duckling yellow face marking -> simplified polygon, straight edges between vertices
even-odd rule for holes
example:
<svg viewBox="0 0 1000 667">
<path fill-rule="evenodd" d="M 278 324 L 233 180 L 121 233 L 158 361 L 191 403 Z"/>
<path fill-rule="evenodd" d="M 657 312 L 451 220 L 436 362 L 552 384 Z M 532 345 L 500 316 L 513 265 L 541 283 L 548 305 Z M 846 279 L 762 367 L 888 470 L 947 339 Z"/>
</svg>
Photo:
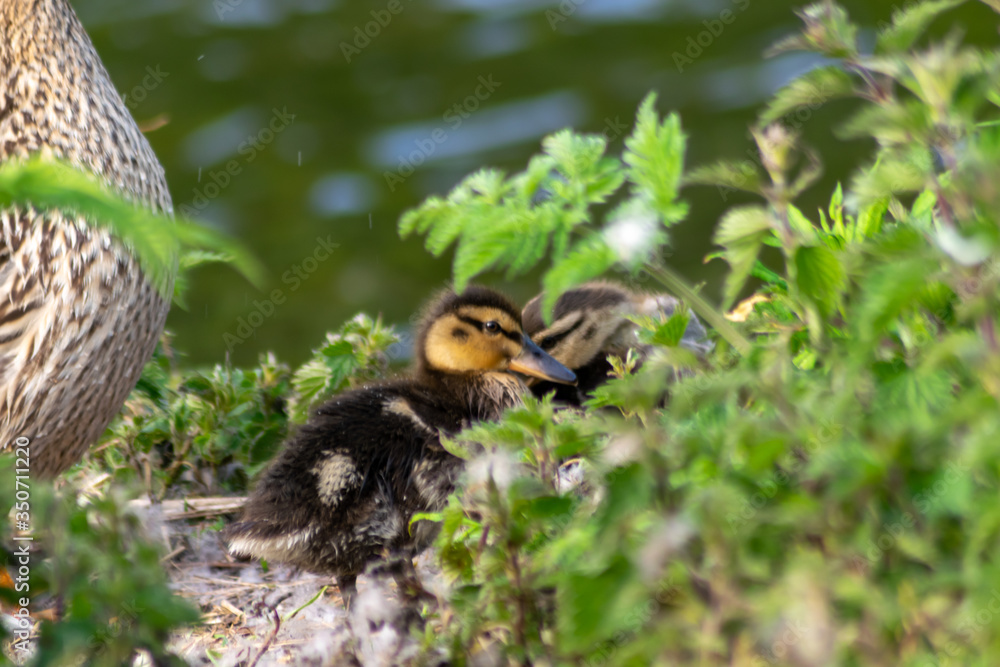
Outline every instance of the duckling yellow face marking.
<svg viewBox="0 0 1000 667">
<path fill-rule="evenodd" d="M 511 359 L 521 353 L 524 341 L 520 325 L 510 314 L 503 310 L 486 306 L 466 305 L 445 314 L 432 323 L 425 339 L 425 353 L 428 364 L 435 369 L 452 373 L 494 371 L 507 369 Z"/>
</svg>

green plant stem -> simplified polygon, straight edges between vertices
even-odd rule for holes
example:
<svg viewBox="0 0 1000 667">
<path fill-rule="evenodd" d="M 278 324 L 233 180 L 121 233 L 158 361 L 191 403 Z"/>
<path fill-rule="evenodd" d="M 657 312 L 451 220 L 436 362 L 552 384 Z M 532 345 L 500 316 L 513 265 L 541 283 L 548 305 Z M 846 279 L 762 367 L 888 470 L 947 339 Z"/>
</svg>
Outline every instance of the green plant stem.
<svg viewBox="0 0 1000 667">
<path fill-rule="evenodd" d="M 316 602 L 327 590 L 330 586 L 323 586 L 312 598 L 300 606 L 284 617 L 283 621 L 286 622 L 293 618 L 301 611 Z"/>
<path fill-rule="evenodd" d="M 742 355 L 748 354 L 751 348 L 750 342 L 732 326 L 728 320 L 688 285 L 681 277 L 666 266 L 650 264 L 646 267 L 651 275 L 669 290 L 679 297 L 713 328 L 735 349 Z"/>
</svg>

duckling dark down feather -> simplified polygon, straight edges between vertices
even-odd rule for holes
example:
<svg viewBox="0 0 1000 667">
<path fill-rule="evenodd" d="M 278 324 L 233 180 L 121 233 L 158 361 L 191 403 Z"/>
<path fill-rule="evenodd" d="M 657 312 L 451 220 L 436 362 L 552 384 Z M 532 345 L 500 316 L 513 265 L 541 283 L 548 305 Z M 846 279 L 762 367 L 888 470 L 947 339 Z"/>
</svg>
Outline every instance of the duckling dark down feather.
<svg viewBox="0 0 1000 667">
<path fill-rule="evenodd" d="M 242 520 L 226 529 L 230 553 L 293 564 L 308 570 L 336 575 L 344 593 L 350 595 L 355 577 L 370 562 L 391 553 L 410 557 L 430 544 L 435 532 L 426 521 L 417 524 L 411 537 L 408 524 L 415 513 L 442 509 L 463 468 L 463 462 L 446 451 L 440 443 L 441 434 L 453 434 L 472 422 L 497 418 L 505 408 L 520 404 L 526 386 L 510 371 L 523 369 L 545 377 L 572 381 L 572 375 L 522 335 L 519 312 L 500 294 L 474 286 L 461 295 L 448 293 L 438 299 L 426 315 L 417 340 L 417 362 L 412 376 L 344 393 L 318 408 L 289 442 L 257 484 L 243 511 Z"/>
</svg>

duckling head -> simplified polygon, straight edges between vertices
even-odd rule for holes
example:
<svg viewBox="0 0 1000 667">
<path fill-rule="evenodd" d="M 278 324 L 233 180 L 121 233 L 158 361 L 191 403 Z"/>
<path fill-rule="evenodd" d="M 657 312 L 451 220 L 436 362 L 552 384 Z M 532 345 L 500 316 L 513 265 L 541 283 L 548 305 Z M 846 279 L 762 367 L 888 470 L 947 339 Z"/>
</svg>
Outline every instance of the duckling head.
<svg viewBox="0 0 1000 667">
<path fill-rule="evenodd" d="M 522 314 L 525 332 L 546 352 L 569 368 L 579 369 L 599 357 L 603 359 L 610 353 L 619 354 L 636 345 L 635 326 L 625 318 L 626 314 L 651 314 L 660 304 L 644 303 L 656 297 L 640 297 L 615 284 L 600 282 L 592 282 L 567 291 L 560 295 L 554 307 L 551 325 L 546 325 L 541 311 L 542 294 L 537 295 L 525 307 Z"/>
<path fill-rule="evenodd" d="M 563 384 L 576 384 L 575 374 L 546 353 L 523 332 L 520 313 L 506 297 L 492 290 L 471 285 L 463 293 L 445 292 L 432 305 L 425 316 L 417 341 L 418 369 L 425 372 L 453 375 L 470 375 L 501 372 L 512 372 Z"/>
</svg>

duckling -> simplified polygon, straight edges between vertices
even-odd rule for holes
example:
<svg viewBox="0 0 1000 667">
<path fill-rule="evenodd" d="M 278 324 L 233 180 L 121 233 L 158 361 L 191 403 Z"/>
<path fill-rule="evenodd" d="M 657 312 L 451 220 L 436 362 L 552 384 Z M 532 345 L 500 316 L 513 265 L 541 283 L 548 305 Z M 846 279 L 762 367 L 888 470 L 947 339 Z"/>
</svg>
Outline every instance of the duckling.
<svg viewBox="0 0 1000 667">
<path fill-rule="evenodd" d="M 314 411 L 309 420 L 290 440 L 254 488 L 239 522 L 228 527 L 224 534 L 231 555 L 289 563 L 314 572 L 335 575 L 347 606 L 354 593 L 356 577 L 368 563 L 388 554 L 405 558 L 406 563 L 433 540 L 434 532 L 426 521 L 416 525 L 411 537 L 408 524 L 415 513 L 441 510 L 463 468 L 463 461 L 444 450 L 440 436 L 454 434 L 472 422 L 497 419 L 504 409 L 519 405 L 527 389 L 516 373 L 559 383 L 574 383 L 575 375 L 543 351 L 523 334 L 519 310 L 507 299 L 493 290 L 472 286 L 460 294 L 445 292 L 426 310 L 416 338 L 416 364 L 410 376 L 340 394 Z"/>
<path fill-rule="evenodd" d="M 612 367 L 606 357 L 613 355 L 624 358 L 630 348 L 637 350 L 643 360 L 650 350 L 637 341 L 637 326 L 626 316 L 663 314 L 669 317 L 679 305 L 678 299 L 665 294 L 645 294 L 634 292 L 616 283 L 596 281 L 585 284 L 562 293 L 555 304 L 551 325 L 545 325 L 541 310 L 542 293 L 536 296 L 523 307 L 522 318 L 525 332 L 544 350 L 561 363 L 574 371 L 579 380 L 575 386 L 558 385 L 543 381 L 531 381 L 531 390 L 539 397 L 555 391 L 555 400 L 577 406 L 589 398 L 594 389 L 607 381 Z M 680 344 L 701 356 L 713 348 L 705 328 L 692 312 Z"/>
<path fill-rule="evenodd" d="M 17 205 L 0 212 L 0 450 L 29 442 L 31 473 L 51 478 L 79 460 L 88 446 L 100 436 L 137 381 L 158 340 L 170 303 L 147 281 L 138 264 L 122 244 L 81 217 Z M 162 167 L 123 103 L 90 40 L 67 0 L 0 0 L 0 162 L 27 159 L 35 153 L 55 157 L 96 175 L 121 195 L 153 211 L 172 216 L 172 204 Z"/>
</svg>

